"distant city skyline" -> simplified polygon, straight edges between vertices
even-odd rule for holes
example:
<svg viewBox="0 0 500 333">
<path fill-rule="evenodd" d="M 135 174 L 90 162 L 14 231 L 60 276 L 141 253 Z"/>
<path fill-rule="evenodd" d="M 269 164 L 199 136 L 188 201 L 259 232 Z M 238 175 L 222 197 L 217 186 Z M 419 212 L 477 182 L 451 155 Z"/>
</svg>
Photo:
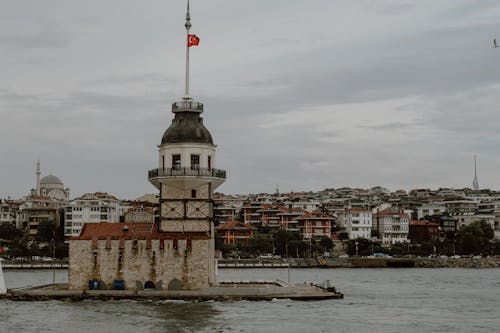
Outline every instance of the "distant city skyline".
<svg viewBox="0 0 500 333">
<path fill-rule="evenodd" d="M 500 101 L 500 51 L 491 46 L 500 31 L 500 3 L 493 1 L 452 0 L 434 1 L 389 0 L 384 2 L 311 0 L 306 2 L 289 0 L 238 2 L 216 0 L 209 2 L 192 0 L 192 32 L 200 37 L 200 44 L 191 54 L 191 95 L 205 105 L 204 120 L 218 146 L 217 166 L 228 171 L 227 182 L 218 190 L 227 194 L 273 192 L 278 184 L 280 192 L 319 190 L 326 188 L 382 186 L 392 190 L 441 187 L 472 188 L 474 154 L 478 156 L 478 176 L 481 188 L 500 189 L 498 147 L 500 143 L 498 106 Z M 42 175 L 54 174 L 62 180 L 74 197 L 89 192 L 104 191 L 122 198 L 132 198 L 157 191 L 147 182 L 147 171 L 157 166 L 157 147 L 163 130 L 171 123 L 170 103 L 183 96 L 185 26 L 184 22 L 185 2 L 149 1 L 148 6 L 133 0 L 86 1 L 82 2 L 57 0 L 47 3 L 28 1 L 5 3 L 0 14 L 0 69 L 3 79 L 0 85 L 0 198 L 27 196 L 36 183 L 36 162 L 39 155 Z"/>
</svg>

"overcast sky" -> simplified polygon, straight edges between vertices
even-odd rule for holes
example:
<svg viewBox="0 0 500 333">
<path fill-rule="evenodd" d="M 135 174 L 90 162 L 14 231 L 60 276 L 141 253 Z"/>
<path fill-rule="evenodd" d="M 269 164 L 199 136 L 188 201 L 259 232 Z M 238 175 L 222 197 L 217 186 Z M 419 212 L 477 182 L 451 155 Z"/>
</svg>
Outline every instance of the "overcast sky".
<svg viewBox="0 0 500 333">
<path fill-rule="evenodd" d="M 383 186 L 393 190 L 421 187 L 471 187 L 473 176 L 473 155 L 478 154 L 479 186 L 500 189 L 500 48 L 492 49 L 492 39 L 498 35 L 500 44 L 500 2 L 496 0 L 251 0 L 191 0 L 192 31 L 201 38 L 200 46 L 191 48 L 191 96 L 205 104 L 204 121 L 218 146 L 216 167 L 228 170 L 228 180 L 219 190 L 226 193 L 273 192 L 278 184 L 280 191 L 320 190 L 326 188 Z M 126 199 L 157 191 L 147 180 L 147 170 L 157 167 L 157 147 L 173 116 L 169 104 L 184 95 L 185 0 L 3 0 L 0 18 L 0 197 L 27 195 L 35 185 L 35 162 L 39 154 L 44 176 L 51 171 L 71 189 L 73 197 L 87 192 L 104 191 Z"/>
</svg>

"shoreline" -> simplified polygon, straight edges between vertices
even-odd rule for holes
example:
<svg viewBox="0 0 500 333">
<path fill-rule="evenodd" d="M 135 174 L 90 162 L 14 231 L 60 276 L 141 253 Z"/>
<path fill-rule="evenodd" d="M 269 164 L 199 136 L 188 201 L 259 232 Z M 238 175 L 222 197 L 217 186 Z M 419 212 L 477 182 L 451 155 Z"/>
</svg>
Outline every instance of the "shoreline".
<svg viewBox="0 0 500 333">
<path fill-rule="evenodd" d="M 461 258 L 457 259 L 449 258 L 341 258 L 292 258 L 288 259 L 218 259 L 218 269 L 276 268 L 379 268 L 399 268 L 403 267 L 408 268 L 500 268 L 500 259 L 490 258 Z M 44 262 L 33 262 L 35 261 L 21 262 L 3 261 L 2 264 L 4 271 L 15 270 L 50 270 L 55 269 L 59 270 L 68 269 L 68 261 Z"/>
</svg>

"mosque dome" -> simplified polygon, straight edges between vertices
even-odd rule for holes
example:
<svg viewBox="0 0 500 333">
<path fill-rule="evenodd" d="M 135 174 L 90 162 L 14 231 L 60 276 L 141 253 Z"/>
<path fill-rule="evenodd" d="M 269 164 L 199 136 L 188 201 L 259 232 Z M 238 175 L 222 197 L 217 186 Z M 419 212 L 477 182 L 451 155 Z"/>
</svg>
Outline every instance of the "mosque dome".
<svg viewBox="0 0 500 333">
<path fill-rule="evenodd" d="M 44 184 L 49 185 L 47 184 L 54 185 L 63 185 L 63 183 L 57 176 L 51 175 L 49 175 L 42 178 L 41 177 L 40 184 Z"/>
<path fill-rule="evenodd" d="M 203 121 L 197 112 L 177 112 L 169 128 L 164 133 L 162 139 L 161 144 L 189 142 L 190 143 L 201 143 L 213 145 L 213 140 L 211 135 L 207 128 L 203 125 Z"/>
</svg>

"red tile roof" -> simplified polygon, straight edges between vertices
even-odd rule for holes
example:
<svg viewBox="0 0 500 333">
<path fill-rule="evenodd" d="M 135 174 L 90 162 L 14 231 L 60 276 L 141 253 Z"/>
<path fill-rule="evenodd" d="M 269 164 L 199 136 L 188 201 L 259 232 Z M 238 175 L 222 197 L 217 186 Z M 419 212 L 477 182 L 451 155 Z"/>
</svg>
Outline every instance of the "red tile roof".
<svg viewBox="0 0 500 333">
<path fill-rule="evenodd" d="M 205 239 L 210 237 L 205 233 L 175 233 L 159 232 L 157 223 L 109 223 L 103 222 L 101 223 L 85 223 L 79 237 L 72 237 L 71 240 L 107 239 L 105 238 L 118 239 L 173 239 L 177 238 L 182 239 L 193 238 L 191 239 L 201 238 Z"/>
<path fill-rule="evenodd" d="M 385 209 L 387 210 L 378 211 L 380 212 L 373 214 L 373 217 L 377 217 L 394 216 L 402 217 L 403 216 L 407 216 L 407 214 L 399 212 L 393 212 L 389 209 Z"/>
<path fill-rule="evenodd" d="M 439 226 L 439 224 L 423 220 L 411 220 L 410 223 L 411 226 Z"/>
<path fill-rule="evenodd" d="M 308 219 L 334 219 L 334 217 L 330 215 L 326 214 L 324 214 L 318 211 L 314 211 L 314 212 L 304 214 L 298 217 L 299 220 Z"/>
<path fill-rule="evenodd" d="M 241 221 L 233 220 L 231 221 L 229 221 L 215 228 L 217 230 L 237 229 L 254 229 L 256 228 L 252 226 Z"/>
</svg>

